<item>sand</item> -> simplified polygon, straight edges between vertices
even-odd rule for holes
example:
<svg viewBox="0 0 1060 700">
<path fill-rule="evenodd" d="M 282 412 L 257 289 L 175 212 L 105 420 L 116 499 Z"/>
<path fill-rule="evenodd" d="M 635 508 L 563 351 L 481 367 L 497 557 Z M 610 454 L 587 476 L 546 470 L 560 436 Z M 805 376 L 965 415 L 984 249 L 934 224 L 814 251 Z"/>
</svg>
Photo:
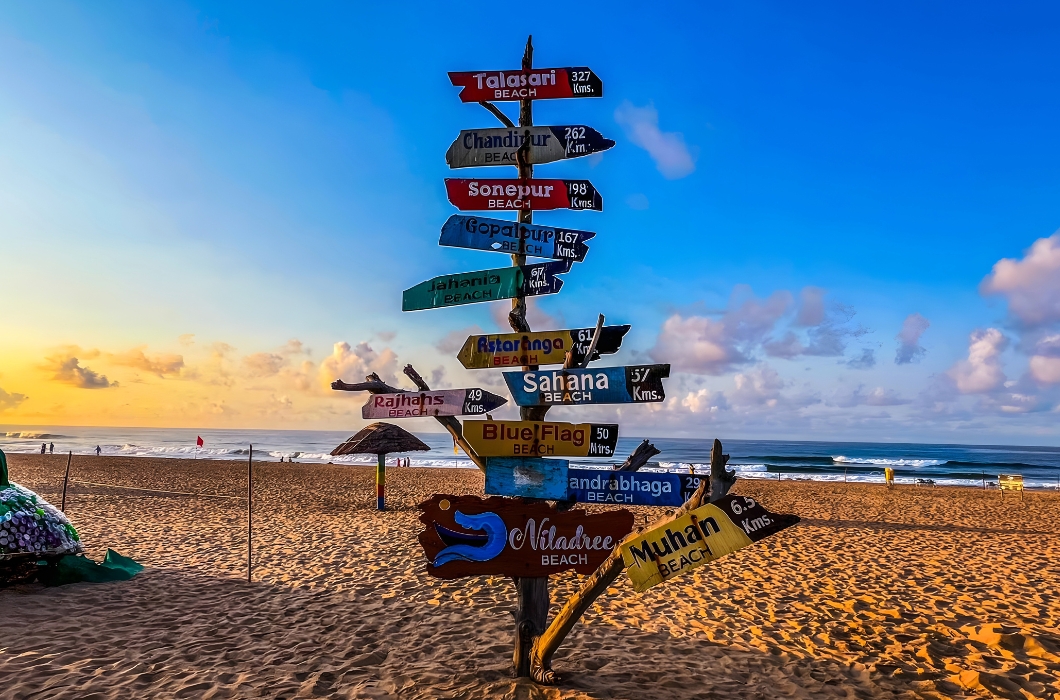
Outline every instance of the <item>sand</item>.
<svg viewBox="0 0 1060 700">
<path fill-rule="evenodd" d="M 245 463 L 158 459 L 77 457 L 72 472 L 80 481 L 226 496 L 211 498 L 82 486 L 70 489 L 68 511 L 95 559 L 109 546 L 149 567 L 131 582 L 46 589 L 33 584 L 0 591 L 0 698 L 245 698 L 249 697 L 430 698 L 821 698 L 1060 697 L 1060 494 L 1036 492 L 1000 500 L 997 491 L 740 480 L 734 492 L 755 496 L 773 511 L 798 513 L 803 523 L 689 575 L 637 596 L 624 575 L 589 611 L 553 660 L 562 682 L 551 689 L 509 677 L 514 587 L 503 577 L 441 581 L 427 577 L 417 538 L 416 503 L 432 493 L 482 493 L 482 476 L 471 470 L 388 469 L 388 496 L 393 512 L 374 512 L 373 471 L 368 468 L 268 463 L 257 464 L 254 581 L 245 581 Z M 11 455 L 11 478 L 59 504 L 65 456 Z M 553 601 L 563 601 L 580 578 L 573 574 L 555 578 Z M 635 507 L 639 521 L 659 510 Z"/>
</svg>

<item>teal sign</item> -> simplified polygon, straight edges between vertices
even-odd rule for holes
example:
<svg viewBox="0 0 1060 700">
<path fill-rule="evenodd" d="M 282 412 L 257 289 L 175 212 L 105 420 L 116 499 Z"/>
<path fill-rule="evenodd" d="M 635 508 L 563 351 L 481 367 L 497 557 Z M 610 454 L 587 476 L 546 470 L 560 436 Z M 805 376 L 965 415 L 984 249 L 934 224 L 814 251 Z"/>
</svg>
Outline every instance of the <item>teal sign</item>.
<svg viewBox="0 0 1060 700">
<path fill-rule="evenodd" d="M 570 260 L 502 268 L 441 276 L 421 283 L 403 292 L 402 311 L 411 311 L 447 307 L 514 298 L 521 295 L 532 296 L 558 293 L 564 283 L 556 276 L 570 271 L 571 264 Z"/>
</svg>

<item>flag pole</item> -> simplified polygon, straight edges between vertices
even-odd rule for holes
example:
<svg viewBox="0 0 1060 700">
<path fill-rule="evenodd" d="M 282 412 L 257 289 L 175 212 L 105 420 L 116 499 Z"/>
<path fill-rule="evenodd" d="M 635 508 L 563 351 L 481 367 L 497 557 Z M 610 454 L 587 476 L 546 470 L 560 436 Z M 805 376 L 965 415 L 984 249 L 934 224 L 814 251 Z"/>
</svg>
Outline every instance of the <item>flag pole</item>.
<svg viewBox="0 0 1060 700">
<path fill-rule="evenodd" d="M 248 479 L 247 496 L 248 504 L 247 525 L 248 529 L 247 552 L 247 583 L 251 582 L 252 578 L 252 517 L 253 495 L 253 475 L 252 468 L 253 448 L 250 444 L 248 458 Z"/>
</svg>

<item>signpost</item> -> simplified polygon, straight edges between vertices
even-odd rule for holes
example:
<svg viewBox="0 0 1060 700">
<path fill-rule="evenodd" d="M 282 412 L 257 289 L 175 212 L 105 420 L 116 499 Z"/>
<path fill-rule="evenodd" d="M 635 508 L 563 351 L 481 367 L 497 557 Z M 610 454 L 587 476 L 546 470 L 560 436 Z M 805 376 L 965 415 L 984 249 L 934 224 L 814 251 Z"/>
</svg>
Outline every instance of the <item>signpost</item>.
<svg viewBox="0 0 1060 700">
<path fill-rule="evenodd" d="M 463 211 L 505 210 L 532 211 L 563 209 L 603 211 L 602 198 L 589 180 L 540 179 L 481 179 L 447 178 L 445 182 L 448 199 L 454 206 Z"/>
<path fill-rule="evenodd" d="M 624 544 L 621 549 L 623 562 L 636 591 L 642 592 L 663 581 L 668 580 L 763 539 L 798 522 L 798 516 L 770 513 L 750 497 L 728 495 L 717 501 L 704 505 L 676 519 L 644 533 Z"/>
<path fill-rule="evenodd" d="M 669 376 L 670 364 L 656 364 L 619 367 L 568 369 L 550 371 L 504 372 L 504 379 L 517 405 L 522 406 L 539 406 L 660 402 L 666 399 L 661 380 Z"/>
<path fill-rule="evenodd" d="M 484 489 L 487 494 L 503 496 L 515 496 L 539 499 L 566 500 L 569 465 L 568 460 L 546 459 L 534 457 L 489 457 L 486 461 L 485 482 Z"/>
<path fill-rule="evenodd" d="M 462 102 L 501 101 L 513 101 L 581 97 L 603 97 L 602 81 L 587 67 L 568 67 L 564 68 L 544 68 L 503 71 L 484 71 L 448 72 L 452 84 L 463 88 L 459 95 Z"/>
<path fill-rule="evenodd" d="M 572 265 L 568 260 L 542 263 L 439 276 L 421 283 L 403 292 L 402 311 L 411 311 L 448 307 L 525 296 L 533 296 L 559 293 L 563 283 L 556 275 L 567 273 Z"/>
<path fill-rule="evenodd" d="M 456 357 L 466 369 L 478 369 L 520 366 L 563 364 L 567 351 L 573 351 L 576 360 L 583 360 L 595 334 L 595 328 L 469 336 Z M 592 360 L 600 355 L 616 353 L 620 347 L 624 336 L 630 329 L 629 325 L 602 327 Z"/>
<path fill-rule="evenodd" d="M 587 503 L 614 505 L 635 505 L 677 507 L 683 504 L 699 485 L 700 476 L 672 473 L 630 472 L 584 469 L 569 469 L 566 500 Z"/>
<path fill-rule="evenodd" d="M 596 456 L 609 457 L 614 455 L 619 429 L 618 424 L 577 424 L 556 422 L 506 421 L 465 421 L 463 436 L 479 455 L 487 457 Z"/>
<path fill-rule="evenodd" d="M 597 235 L 591 232 L 521 223 L 512 221 L 461 215 L 451 215 L 442 228 L 439 243 L 444 246 L 566 260 L 582 262 L 589 249 L 585 242 Z"/>
<path fill-rule="evenodd" d="M 518 577 L 542 577 L 572 569 L 582 574 L 589 574 L 607 559 L 615 545 L 633 529 L 634 515 L 627 510 L 615 510 L 589 515 L 583 510 L 560 511 L 544 502 L 523 501 L 496 497 L 436 495 L 418 506 L 423 512 L 419 520 L 427 527 L 418 535 L 427 560 L 427 572 L 433 576 L 448 579 L 479 575 L 494 575 Z"/>
<path fill-rule="evenodd" d="M 581 125 L 564 126 L 545 126 L 463 130 L 447 151 L 446 160 L 450 168 L 456 168 L 503 165 L 518 166 L 517 154 L 525 140 L 529 138 L 526 159 L 527 164 L 540 164 L 585 156 L 612 148 L 616 142 L 605 138 L 593 128 Z"/>
<path fill-rule="evenodd" d="M 418 392 L 406 392 L 387 394 L 372 394 L 368 403 L 362 407 L 362 418 L 367 419 L 472 415 L 483 415 L 507 403 L 507 399 L 479 388 Z"/>
</svg>

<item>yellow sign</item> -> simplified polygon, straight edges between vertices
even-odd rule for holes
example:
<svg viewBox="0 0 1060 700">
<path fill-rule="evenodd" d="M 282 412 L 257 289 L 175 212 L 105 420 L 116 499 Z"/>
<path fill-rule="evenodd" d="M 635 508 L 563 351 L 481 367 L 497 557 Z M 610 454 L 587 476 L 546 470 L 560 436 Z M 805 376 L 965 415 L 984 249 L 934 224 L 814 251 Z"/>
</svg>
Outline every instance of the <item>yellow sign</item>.
<svg viewBox="0 0 1060 700">
<path fill-rule="evenodd" d="M 463 437 L 479 455 L 487 457 L 554 456 L 613 456 L 617 442 L 619 425 L 615 424 L 578 424 L 551 422 L 508 421 L 465 421 L 463 428 Z"/>
<path fill-rule="evenodd" d="M 713 503 L 705 505 L 623 544 L 621 549 L 624 565 L 636 591 L 640 592 L 756 542 L 798 522 L 797 516 L 772 514 L 750 497 L 729 495 Z"/>
</svg>

